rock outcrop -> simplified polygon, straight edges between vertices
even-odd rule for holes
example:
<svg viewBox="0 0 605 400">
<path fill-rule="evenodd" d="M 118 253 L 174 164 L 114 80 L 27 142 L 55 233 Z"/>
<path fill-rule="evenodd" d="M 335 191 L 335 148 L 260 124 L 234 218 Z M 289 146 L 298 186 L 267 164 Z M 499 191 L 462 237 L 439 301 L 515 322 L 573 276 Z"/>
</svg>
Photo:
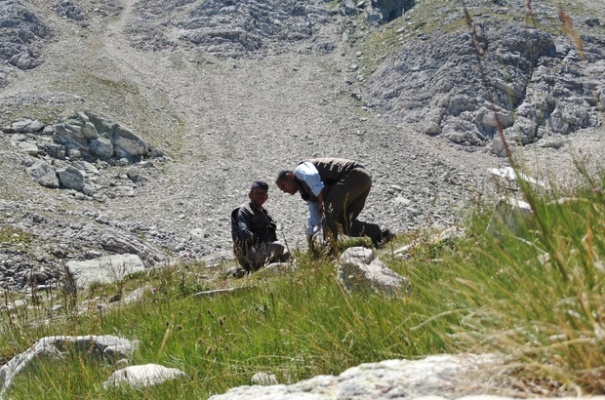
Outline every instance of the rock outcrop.
<svg viewBox="0 0 605 400">
<path fill-rule="evenodd" d="M 605 84 L 602 78 L 605 68 L 605 37 L 599 30 L 588 27 L 581 37 L 581 46 L 561 33 L 557 34 L 519 22 L 507 22 L 497 15 L 513 13 L 516 2 L 511 1 L 496 9 L 493 17 L 489 18 L 470 9 L 473 16 L 472 30 L 464 24 L 462 9 L 448 15 L 444 25 L 460 22 L 461 28 L 437 29 L 407 39 L 397 54 L 385 62 L 369 77 L 363 95 L 363 103 L 372 111 L 390 123 L 405 123 L 414 125 L 419 132 L 432 136 L 440 135 L 457 144 L 463 145 L 482 146 L 494 140 L 493 152 L 505 156 L 497 131 L 499 125 L 511 143 L 528 144 L 550 135 L 567 135 L 581 129 L 601 127 Z M 533 11 L 532 17 L 547 24 L 546 18 L 557 15 L 556 9 L 541 6 Z"/>
<path fill-rule="evenodd" d="M 46 21 L 40 14 L 37 9 L 26 3 L 18 0 L 8 0 L 0 3 L 0 61 L 6 62 L 11 66 L 15 67 L 21 70 L 27 70 L 36 67 L 42 62 L 41 53 L 41 49 L 43 45 L 43 40 L 51 38 L 53 34 Z M 10 72 L 10 68 L 5 70 L 5 75 L 0 68 L 0 87 L 4 86 L 7 82 L 6 78 Z"/>
</svg>

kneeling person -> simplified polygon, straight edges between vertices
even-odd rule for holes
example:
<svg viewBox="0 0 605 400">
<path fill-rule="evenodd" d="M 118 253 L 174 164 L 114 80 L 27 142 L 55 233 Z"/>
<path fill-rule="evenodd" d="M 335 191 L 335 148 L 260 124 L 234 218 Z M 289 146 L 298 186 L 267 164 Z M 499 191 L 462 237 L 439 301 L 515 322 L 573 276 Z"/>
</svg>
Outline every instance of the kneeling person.
<svg viewBox="0 0 605 400">
<path fill-rule="evenodd" d="M 250 200 L 233 210 L 231 216 L 231 225 L 234 253 L 239 263 L 245 270 L 250 272 L 255 271 L 264 265 L 274 262 L 285 261 L 289 256 L 287 249 L 277 239 L 275 222 L 263 205 L 268 198 L 268 183 L 261 181 L 254 181 L 248 195 Z"/>
</svg>

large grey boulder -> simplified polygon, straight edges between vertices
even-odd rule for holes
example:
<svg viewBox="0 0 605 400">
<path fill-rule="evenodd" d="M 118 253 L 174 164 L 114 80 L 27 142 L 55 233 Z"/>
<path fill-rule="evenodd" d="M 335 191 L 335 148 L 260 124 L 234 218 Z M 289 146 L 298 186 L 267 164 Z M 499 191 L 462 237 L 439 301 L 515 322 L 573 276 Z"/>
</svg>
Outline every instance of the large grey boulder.
<svg viewBox="0 0 605 400">
<path fill-rule="evenodd" d="M 55 124 L 54 129 L 54 139 L 55 143 L 64 145 L 68 148 L 87 148 L 87 144 L 88 140 L 82 132 L 83 124 L 82 122 L 76 119 L 67 119 L 69 120 Z"/>
<path fill-rule="evenodd" d="M 19 142 L 17 145 L 21 151 L 33 157 L 34 157 L 38 154 L 39 150 L 39 149 L 36 143 L 32 141 L 26 140 Z"/>
<path fill-rule="evenodd" d="M 144 264 L 139 256 L 134 254 L 117 254 L 119 255 L 104 256 L 89 260 L 80 261 L 72 260 L 67 262 L 66 266 L 73 275 L 76 281 L 77 287 L 86 287 L 93 283 L 112 283 L 123 279 L 126 275 L 146 270 Z"/>
<path fill-rule="evenodd" d="M 115 125 L 113 133 L 113 140 L 114 154 L 117 159 L 125 158 L 129 159 L 134 158 L 139 158 L 146 155 L 150 149 L 147 144 L 143 139 L 126 128 L 119 125 Z"/>
<path fill-rule="evenodd" d="M 137 160 L 149 154 L 149 146 L 144 139 L 129 129 L 90 112 L 79 112 L 55 124 L 53 138 L 55 143 L 64 145 L 68 151 L 77 151 L 86 159 L 96 159 L 107 160 L 111 158 L 120 159 Z"/>
<path fill-rule="evenodd" d="M 38 120 L 29 118 L 23 118 L 16 120 L 2 128 L 5 133 L 39 133 L 44 129 L 45 125 L 44 123 Z"/>
<path fill-rule="evenodd" d="M 81 171 L 74 167 L 70 165 L 63 168 L 57 169 L 57 174 L 59 178 L 62 187 L 65 188 L 80 191 L 83 189 L 85 182 L 84 176 Z"/>
<path fill-rule="evenodd" d="M 231 389 L 223 394 L 210 396 L 209 400 L 273 400 L 280 399 L 321 400 L 331 399 L 372 400 L 402 399 L 411 400 L 417 398 L 432 399 L 455 399 L 474 394 L 498 394 L 496 371 L 503 366 L 503 359 L 492 355 L 463 355 L 444 355 L 430 356 L 420 360 L 388 360 L 375 363 L 362 364 L 347 370 L 337 376 L 322 375 L 293 384 L 242 386 Z"/>
<path fill-rule="evenodd" d="M 60 182 L 54 167 L 43 161 L 38 161 L 26 170 L 32 178 L 38 183 L 43 186 L 51 188 L 60 188 Z"/>
<path fill-rule="evenodd" d="M 90 152 L 95 156 L 99 158 L 104 160 L 109 159 L 113 156 L 114 152 L 113 145 L 112 141 L 108 138 L 104 137 L 97 137 L 90 140 L 89 143 Z"/>
<path fill-rule="evenodd" d="M 396 296 L 406 294 L 411 289 L 411 285 L 408 279 L 389 269 L 380 259 L 376 258 L 373 250 L 362 247 L 353 247 L 347 249 L 340 257 L 338 265 L 338 279 L 345 288 L 350 291 L 361 290 L 371 290 L 384 294 Z"/>
</svg>

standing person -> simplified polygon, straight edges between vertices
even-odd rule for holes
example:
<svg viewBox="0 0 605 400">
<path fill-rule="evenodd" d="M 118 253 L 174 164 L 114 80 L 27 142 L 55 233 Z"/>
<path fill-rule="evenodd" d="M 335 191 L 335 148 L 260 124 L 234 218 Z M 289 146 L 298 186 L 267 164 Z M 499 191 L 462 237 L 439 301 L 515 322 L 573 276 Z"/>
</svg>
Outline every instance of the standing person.
<svg viewBox="0 0 605 400">
<path fill-rule="evenodd" d="M 376 224 L 364 222 L 357 219 L 363 208 L 371 187 L 371 178 L 361 164 L 352 160 L 337 158 L 317 158 L 303 161 L 293 170 L 285 170 L 280 172 L 276 181 L 277 186 L 284 192 L 292 195 L 299 192 L 302 198 L 308 203 L 309 213 L 307 232 L 310 238 L 314 236 L 322 229 L 325 241 L 336 241 L 338 237 L 338 225 L 340 225 L 344 234 L 355 237 L 366 236 L 371 238 L 374 246 L 379 248 L 395 236 L 387 229 L 382 229 Z"/>
<path fill-rule="evenodd" d="M 276 225 L 273 219 L 263 205 L 268 200 L 268 183 L 261 181 L 254 181 L 251 186 L 248 196 L 250 200 L 234 209 L 231 214 L 231 230 L 234 247 L 234 253 L 240 265 L 248 272 L 255 271 L 264 265 L 272 262 L 285 261 L 290 255 L 284 245 L 277 241 Z"/>
</svg>

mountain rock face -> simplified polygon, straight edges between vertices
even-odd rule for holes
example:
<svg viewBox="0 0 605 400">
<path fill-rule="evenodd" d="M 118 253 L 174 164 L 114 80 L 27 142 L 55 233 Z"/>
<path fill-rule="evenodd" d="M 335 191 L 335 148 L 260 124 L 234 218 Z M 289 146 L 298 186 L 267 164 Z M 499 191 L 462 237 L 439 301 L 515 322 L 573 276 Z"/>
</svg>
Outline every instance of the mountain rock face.
<svg viewBox="0 0 605 400">
<path fill-rule="evenodd" d="M 40 57 L 40 48 L 44 40 L 47 40 L 53 37 L 52 31 L 43 17 L 39 14 L 35 8 L 17 0 L 10 0 L 0 3 L 0 59 L 22 70 L 30 69 L 39 65 L 42 61 Z M 0 72 L 0 87 L 4 81 Z"/>
<path fill-rule="evenodd" d="M 280 234 L 293 247 L 304 246 L 305 204 L 298 197 L 281 194 L 272 184 L 278 172 L 310 157 L 331 156 L 361 160 L 373 177 L 373 188 L 361 218 L 400 232 L 426 228 L 441 229 L 455 225 L 468 214 L 469 206 L 494 193 L 486 170 L 507 165 L 502 137 L 533 173 L 572 179 L 575 149 L 579 149 L 589 170 L 602 158 L 605 12 L 601 1 L 579 0 L 567 9 L 512 0 L 466 2 L 469 20 L 462 7 L 437 0 L 305 0 L 56 0 L 0 0 L 0 281 L 5 289 L 59 285 L 66 263 L 99 259 L 117 254 L 137 256 L 146 268 L 170 262 L 174 257 L 196 261 L 230 252 L 229 212 L 246 199 L 251 181 L 261 179 L 271 183 L 268 207 L 282 227 Z"/>
<path fill-rule="evenodd" d="M 405 43 L 398 54 L 382 65 L 370 76 L 363 98 L 365 105 L 390 123 L 411 123 L 422 133 L 433 136 L 440 134 L 456 144 L 480 146 L 490 142 L 498 135 L 497 129 L 499 125 L 509 141 L 528 144 L 550 135 L 565 135 L 582 129 L 602 126 L 605 61 L 605 36 L 602 28 L 590 18 L 579 24 L 585 33 L 577 32 L 577 43 L 560 34 L 554 34 L 547 30 L 548 19 L 557 15 L 558 10 L 542 5 L 531 13 L 532 24 L 522 20 L 502 21 L 500 16 L 523 9 L 522 2 L 500 2 L 493 12 L 484 12 L 479 6 L 489 7 L 489 4 L 477 4 L 468 11 L 473 15 L 470 29 L 447 30 L 447 19 L 444 29 L 437 29 Z M 449 19 L 461 20 L 462 9 L 449 14 Z M 501 155 L 501 147 L 494 145 L 494 152 Z"/>
<path fill-rule="evenodd" d="M 172 2 L 158 1 L 139 1 L 134 8 L 137 16 L 126 31 L 129 35 L 135 48 L 157 51 L 181 46 L 189 48 L 194 47 L 197 51 L 223 57 L 258 56 L 286 51 L 290 45 L 310 40 L 319 30 L 321 25 L 329 23 L 331 12 L 323 6 L 324 2 L 320 0 L 310 1 L 273 0 L 266 1 L 248 0 L 239 1 L 233 0 L 185 1 Z"/>
</svg>

